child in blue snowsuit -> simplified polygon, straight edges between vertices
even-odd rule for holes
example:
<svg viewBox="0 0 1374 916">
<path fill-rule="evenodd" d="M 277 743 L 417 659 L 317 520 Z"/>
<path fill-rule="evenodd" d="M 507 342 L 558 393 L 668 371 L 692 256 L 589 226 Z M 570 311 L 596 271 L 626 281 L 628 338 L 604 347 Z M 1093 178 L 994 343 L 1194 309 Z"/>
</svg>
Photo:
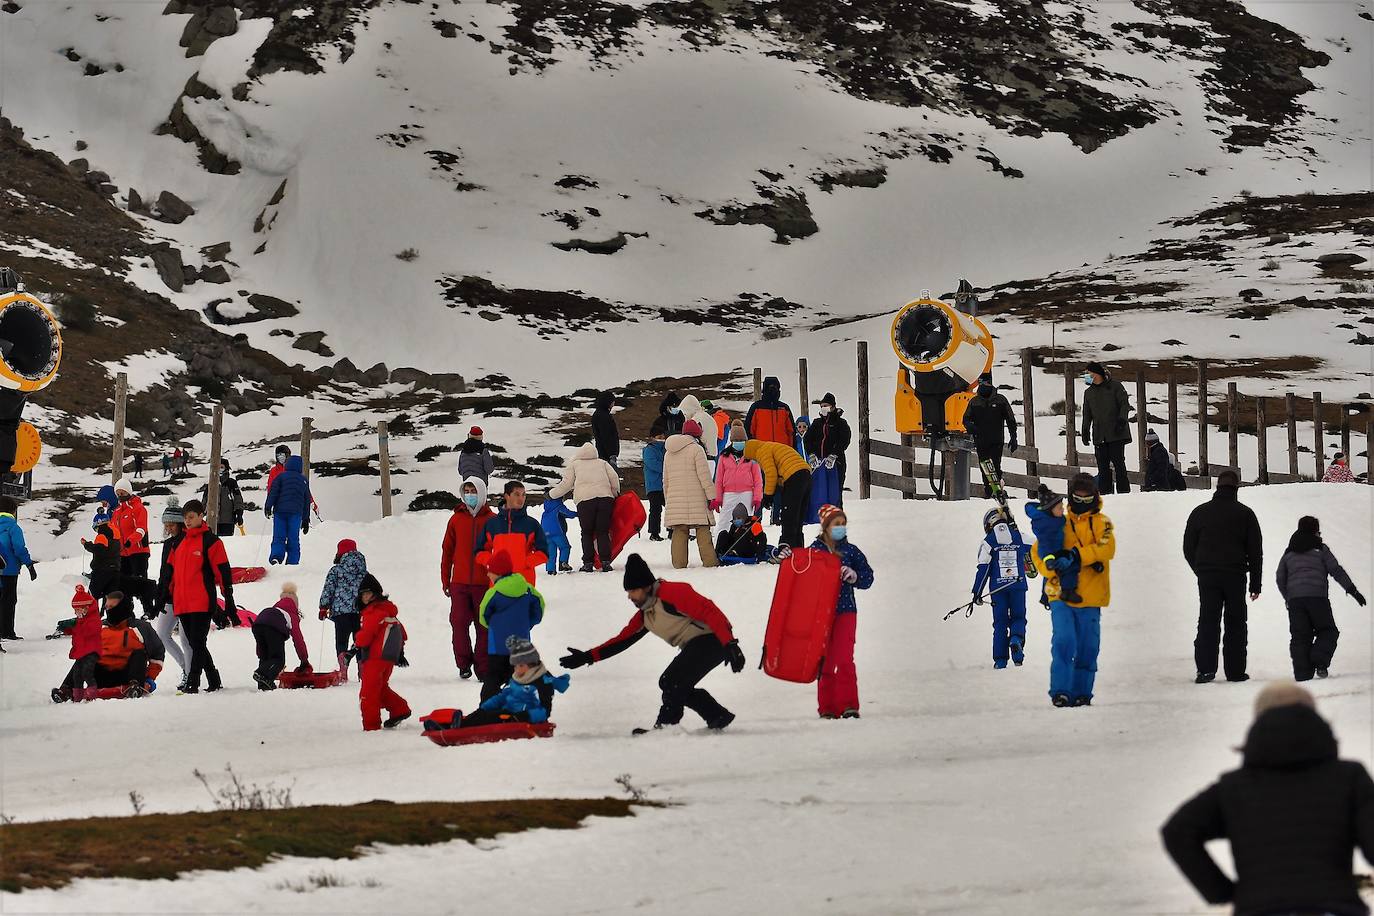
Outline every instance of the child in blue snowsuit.
<svg viewBox="0 0 1374 916">
<path fill-rule="evenodd" d="M 1046 566 L 1057 571 L 1062 599 L 1067 602 L 1077 602 L 1082 601 L 1076 589 L 1080 568 L 1076 551 L 1064 552 L 1064 506 L 1063 497 L 1050 491 L 1047 486 L 1041 484 L 1038 491 L 1038 500 L 1027 504 L 1026 510 L 1039 547 L 1040 555 Z"/>
<path fill-rule="evenodd" d="M 979 604 L 983 603 L 985 586 L 991 599 L 993 631 L 992 651 L 995 669 L 1005 669 L 1009 657 L 1017 667 L 1023 664 L 1026 629 L 1026 559 L 1031 548 L 1023 542 L 1019 532 L 1008 525 L 998 508 L 988 512 L 984 518 L 985 538 L 979 549 L 977 570 L 973 586 L 974 601 Z"/>
<path fill-rule="evenodd" d="M 311 496 L 308 481 L 303 472 L 304 465 L 301 456 L 293 455 L 286 459 L 285 468 L 271 483 L 264 504 L 265 517 L 273 520 L 273 536 L 269 558 L 270 565 L 281 564 L 284 560 L 287 565 L 298 565 L 300 560 L 300 534 L 309 530 Z"/>
<path fill-rule="evenodd" d="M 548 721 L 555 693 L 565 693 L 570 683 L 570 675 L 553 676 L 542 663 L 538 651 L 528 640 L 512 635 L 505 640 L 513 668 L 511 680 L 500 692 L 483 701 L 478 709 L 462 717 L 459 727 L 471 727 L 514 721 L 540 723 Z"/>
<path fill-rule="evenodd" d="M 541 524 L 547 544 L 546 574 L 556 575 L 558 571 L 568 572 L 572 570 L 570 563 L 571 546 L 567 533 L 567 519 L 578 517 L 577 509 L 568 507 L 563 499 L 546 498 L 543 505 Z"/>
</svg>

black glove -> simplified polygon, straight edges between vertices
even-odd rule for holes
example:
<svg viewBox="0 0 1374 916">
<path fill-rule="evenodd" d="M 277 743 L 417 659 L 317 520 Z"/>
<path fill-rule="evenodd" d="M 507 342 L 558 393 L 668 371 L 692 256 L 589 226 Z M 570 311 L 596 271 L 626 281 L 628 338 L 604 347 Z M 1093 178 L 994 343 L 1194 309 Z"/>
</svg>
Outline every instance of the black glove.
<svg viewBox="0 0 1374 916">
<path fill-rule="evenodd" d="M 725 646 L 726 662 L 734 673 L 740 673 L 743 669 L 746 663 L 744 655 L 739 645 L 737 640 L 733 640 Z"/>
<path fill-rule="evenodd" d="M 973 602 L 975 605 L 979 605 L 981 606 L 984 602 L 984 596 L 980 593 L 974 593 Z"/>
<path fill-rule="evenodd" d="M 590 652 L 576 649 L 572 647 L 567 647 L 570 654 L 563 656 L 560 660 L 560 665 L 566 669 L 573 669 L 594 663 L 594 659 Z"/>
<path fill-rule="evenodd" d="M 33 563 L 29 563 L 27 566 L 31 581 L 36 580 L 38 577 L 35 567 Z"/>
<path fill-rule="evenodd" d="M 301 531 L 302 534 L 308 534 L 310 526 L 308 517 L 302 522 Z"/>
<path fill-rule="evenodd" d="M 1018 447 L 1018 442 L 1016 438 L 1012 438 L 1009 443 L 1009 448 L 1010 452 L 1014 453 Z"/>
<path fill-rule="evenodd" d="M 239 526 L 243 526 L 245 522 L 244 521 L 244 515 L 241 510 L 235 514 L 234 523 Z"/>
<path fill-rule="evenodd" d="M 265 517 L 270 520 L 272 517 L 272 510 L 265 508 L 264 511 Z"/>
<path fill-rule="evenodd" d="M 773 504 L 773 495 L 764 495 L 761 505 L 763 509 L 771 509 Z"/>
<path fill-rule="evenodd" d="M 409 667 L 409 662 L 404 653 L 404 650 L 402 650 L 396 664 L 397 667 L 403 667 L 401 668 Z"/>
<path fill-rule="evenodd" d="M 1085 432 L 1081 437 L 1082 444 L 1086 447 L 1091 445 L 1090 437 L 1088 433 Z"/>
<path fill-rule="evenodd" d="M 1366 599 L 1357 589 L 1351 593 L 1351 596 L 1358 606 L 1362 607 L 1366 606 Z"/>
</svg>

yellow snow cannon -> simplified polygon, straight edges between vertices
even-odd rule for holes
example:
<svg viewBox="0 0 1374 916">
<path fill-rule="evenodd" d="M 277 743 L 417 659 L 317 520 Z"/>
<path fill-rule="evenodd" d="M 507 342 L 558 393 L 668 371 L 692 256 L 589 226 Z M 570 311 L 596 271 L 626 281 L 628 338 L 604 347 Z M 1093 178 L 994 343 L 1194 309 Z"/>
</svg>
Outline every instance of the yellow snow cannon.
<svg viewBox="0 0 1374 916">
<path fill-rule="evenodd" d="M 56 377 L 61 358 L 62 344 L 59 324 L 47 307 L 36 297 L 18 290 L 18 281 L 12 271 L 0 270 L 0 308 L 0 491 L 17 495 L 16 486 L 27 496 L 28 478 L 21 484 L 4 475 L 27 475 L 36 465 L 41 454 L 41 441 L 35 426 L 22 420 L 22 412 L 29 396 L 46 388 Z"/>
<path fill-rule="evenodd" d="M 899 433 L 940 437 L 950 433 L 965 433 L 964 412 L 975 391 L 981 374 L 991 371 L 995 353 L 992 335 L 979 319 L 922 291 L 922 297 L 905 304 L 894 317 L 891 328 L 891 345 L 901 364 L 897 377 L 895 399 L 896 428 Z M 976 304 L 972 289 L 966 281 L 961 281 L 959 295 Z"/>
</svg>

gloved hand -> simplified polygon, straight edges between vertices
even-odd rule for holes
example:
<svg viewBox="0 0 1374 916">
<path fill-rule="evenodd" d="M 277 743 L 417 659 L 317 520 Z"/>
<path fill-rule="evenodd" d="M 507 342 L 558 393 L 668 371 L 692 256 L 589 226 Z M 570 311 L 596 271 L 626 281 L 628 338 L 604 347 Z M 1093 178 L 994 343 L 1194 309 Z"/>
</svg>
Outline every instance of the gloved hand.
<svg viewBox="0 0 1374 916">
<path fill-rule="evenodd" d="M 301 528 L 301 534 L 308 534 L 310 526 L 308 517 L 303 520 Z"/>
<path fill-rule="evenodd" d="M 560 665 L 566 669 L 573 669 L 593 664 L 594 660 L 591 653 L 571 647 L 567 647 L 569 654 L 560 658 Z"/>
<path fill-rule="evenodd" d="M 328 608 L 320 608 L 318 612 L 319 619 L 322 621 L 326 620 L 328 616 Z"/>
<path fill-rule="evenodd" d="M 782 544 L 775 548 L 773 556 L 777 559 L 781 560 L 790 558 L 792 554 L 792 548 L 786 544 Z"/>
<path fill-rule="evenodd" d="M 812 455 L 807 460 L 808 464 L 813 470 L 819 467 L 821 461 L 819 457 Z"/>
<path fill-rule="evenodd" d="M 756 502 L 752 504 L 752 516 L 759 516 L 761 511 L 761 504 Z"/>
<path fill-rule="evenodd" d="M 446 597 L 451 597 L 451 588 L 449 584 L 445 584 L 441 586 L 442 593 Z"/>
<path fill-rule="evenodd" d="M 981 606 L 984 602 L 984 596 L 979 592 L 974 592 L 973 603 Z"/>
<path fill-rule="evenodd" d="M 726 658 L 726 662 L 734 673 L 740 673 L 743 669 L 745 665 L 745 657 L 739 645 L 737 640 L 733 640 L 725 646 Z"/>
<path fill-rule="evenodd" d="M 841 566 L 840 577 L 843 582 L 849 584 L 853 584 L 857 581 L 858 575 L 853 569 L 847 566 Z"/>
<path fill-rule="evenodd" d="M 396 663 L 396 667 L 400 667 L 402 668 L 409 667 L 409 662 L 405 655 L 403 648 Z"/>
<path fill-rule="evenodd" d="M 836 456 L 829 456 L 824 460 L 824 464 L 827 469 L 834 469 L 836 466 L 837 460 Z"/>
<path fill-rule="evenodd" d="M 234 524 L 238 526 L 242 526 L 245 524 L 243 511 L 241 510 L 235 513 Z"/>
<path fill-rule="evenodd" d="M 722 503 L 718 497 L 717 499 L 712 499 L 708 504 L 709 511 L 715 512 L 720 510 Z"/>
<path fill-rule="evenodd" d="M 1082 444 L 1086 447 L 1091 445 L 1090 436 L 1085 432 L 1081 437 Z"/>
<path fill-rule="evenodd" d="M 1014 437 L 1009 440 L 1009 449 L 1012 454 L 1017 450 L 1018 446 L 1018 440 Z"/>
<path fill-rule="evenodd" d="M 313 672 L 313 666 L 307 661 L 297 666 L 293 671 L 297 674 L 309 674 Z"/>
<path fill-rule="evenodd" d="M 31 581 L 36 580 L 38 577 L 35 567 L 33 563 L 28 563 L 27 567 Z"/>
<path fill-rule="evenodd" d="M 1105 572 L 1105 564 L 1099 561 L 1094 563 L 1090 565 L 1090 568 L 1097 573 L 1101 573 Z"/>
<path fill-rule="evenodd" d="M 764 495 L 761 505 L 762 509 L 771 509 L 773 502 L 773 495 Z"/>
<path fill-rule="evenodd" d="M 265 517 L 270 520 L 272 517 L 273 513 L 271 509 L 265 507 L 264 511 Z"/>
<path fill-rule="evenodd" d="M 1359 607 L 1366 607 L 1366 600 L 1362 593 L 1356 589 L 1351 595 Z"/>
</svg>

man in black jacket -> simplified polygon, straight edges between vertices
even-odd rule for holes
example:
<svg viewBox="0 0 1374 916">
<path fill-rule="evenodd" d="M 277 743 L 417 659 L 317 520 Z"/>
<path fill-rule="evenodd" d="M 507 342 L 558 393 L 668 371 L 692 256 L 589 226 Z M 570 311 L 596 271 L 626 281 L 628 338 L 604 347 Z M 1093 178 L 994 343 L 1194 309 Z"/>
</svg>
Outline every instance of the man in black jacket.
<svg viewBox="0 0 1374 916">
<path fill-rule="evenodd" d="M 995 470 L 997 479 L 1001 480 L 1001 465 L 1005 442 L 1009 440 L 1010 450 L 1014 452 L 1018 445 L 1017 436 L 1017 423 L 1010 403 L 1006 397 L 998 392 L 992 382 L 991 373 L 984 373 L 980 378 L 976 395 L 971 399 L 965 409 L 964 420 L 966 429 L 974 438 L 979 462 L 990 459 Z M 984 492 L 986 497 L 991 498 L 992 490 L 985 481 Z M 1005 441 L 1003 435 L 1004 426 L 1009 433 Z"/>
<path fill-rule="evenodd" d="M 1367 861 L 1374 861 L 1374 782 L 1360 762 L 1338 760 L 1336 741 L 1328 724 L 1318 715 L 1312 695 L 1293 683 L 1275 683 L 1264 689 L 1256 702 L 1257 716 L 1245 741 L 1243 764 L 1179 808 L 1162 827 L 1164 846 L 1178 867 L 1209 904 L 1232 903 L 1236 916 L 1267 914 L 1334 914 L 1364 916 L 1370 912 L 1360 898 L 1352 867 L 1354 847 L 1358 846 Z M 1203 844 L 1218 837 L 1229 840 L 1237 878 L 1233 881 L 1218 868 Z"/>
<path fill-rule="evenodd" d="M 1245 600 L 1247 588 L 1252 601 L 1258 599 L 1261 589 L 1262 533 L 1254 512 L 1238 500 L 1239 479 L 1235 472 L 1227 470 L 1218 475 L 1216 489 L 1211 500 L 1195 508 L 1188 518 L 1183 539 L 1183 554 L 1198 579 L 1200 606 L 1195 647 L 1196 683 L 1203 684 L 1213 680 L 1217 671 L 1218 649 L 1224 621 L 1225 634 L 1222 652 L 1225 675 L 1228 681 L 1247 681 L 1247 611 Z"/>
<path fill-rule="evenodd" d="M 1100 362 L 1092 362 L 1085 367 L 1084 380 L 1087 386 L 1083 396 L 1081 437 L 1084 446 L 1093 445 L 1097 459 L 1099 491 L 1103 494 L 1131 492 L 1125 457 L 1125 445 L 1131 442 L 1129 397 L 1124 386 L 1113 378 Z"/>
<path fill-rule="evenodd" d="M 603 391 L 597 398 L 591 420 L 594 439 L 599 457 L 616 467 L 620 446 L 618 431 L 611 410 L 615 397 L 611 391 Z"/>
<path fill-rule="evenodd" d="M 833 457 L 838 480 L 834 503 L 838 507 L 843 507 L 843 492 L 847 466 L 846 452 L 851 440 L 851 431 L 848 423 L 843 417 L 843 411 L 837 407 L 834 394 L 828 392 L 819 400 L 814 402 L 818 407 L 817 418 L 810 426 L 804 436 L 804 443 L 807 453 L 822 462 Z"/>
</svg>

